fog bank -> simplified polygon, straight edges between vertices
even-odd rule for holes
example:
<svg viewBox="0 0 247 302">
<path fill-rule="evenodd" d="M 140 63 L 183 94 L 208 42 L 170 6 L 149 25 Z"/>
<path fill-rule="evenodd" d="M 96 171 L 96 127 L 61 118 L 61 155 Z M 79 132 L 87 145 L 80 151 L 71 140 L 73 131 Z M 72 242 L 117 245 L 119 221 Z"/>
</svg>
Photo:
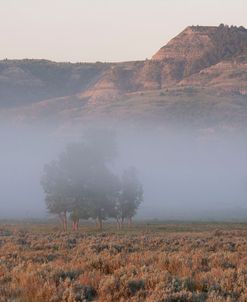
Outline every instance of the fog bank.
<svg viewBox="0 0 247 302">
<path fill-rule="evenodd" d="M 207 220 L 243 220 L 247 218 L 247 164 L 246 157 L 247 145 L 244 135 L 217 135 L 205 136 L 188 131 L 159 129 L 151 129 L 143 131 L 139 129 L 123 129 L 115 130 L 118 149 L 118 156 L 115 161 L 112 169 L 120 174 L 124 167 L 133 165 L 137 168 L 139 178 L 143 184 L 144 194 L 144 200 L 137 215 L 138 219 L 174 219 L 185 220 L 189 219 L 198 220 L 202 219 Z M 81 131 L 71 132 L 71 136 L 64 136 L 43 128 L 27 127 L 1 127 L 0 133 L 1 145 L 0 168 L 0 218 L 41 218 L 50 217 L 45 207 L 44 196 L 40 182 L 44 164 L 56 158 L 63 150 L 68 141 L 80 140 Z"/>
</svg>

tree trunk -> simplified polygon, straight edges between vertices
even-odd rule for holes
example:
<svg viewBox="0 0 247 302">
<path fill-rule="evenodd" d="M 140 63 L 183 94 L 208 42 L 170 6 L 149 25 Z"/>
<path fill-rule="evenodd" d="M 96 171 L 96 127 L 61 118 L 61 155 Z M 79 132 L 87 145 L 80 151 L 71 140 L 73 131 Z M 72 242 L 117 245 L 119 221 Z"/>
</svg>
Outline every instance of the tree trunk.
<svg viewBox="0 0 247 302">
<path fill-rule="evenodd" d="M 117 224 L 117 229 L 120 230 L 121 228 L 121 223 L 119 219 L 120 218 L 116 218 Z"/>
<path fill-rule="evenodd" d="M 98 227 L 100 231 L 102 231 L 103 225 L 101 216 L 98 216 L 97 221 L 98 219 Z"/>
<path fill-rule="evenodd" d="M 64 213 L 60 213 L 59 215 L 59 219 L 62 226 L 63 231 L 67 232 L 67 213 L 65 210 Z"/>
<path fill-rule="evenodd" d="M 61 226 L 64 231 L 64 222 L 63 215 L 60 213 L 58 214 Z"/>
<path fill-rule="evenodd" d="M 63 229 L 66 233 L 67 231 L 67 213 L 68 212 L 64 211 L 63 216 Z"/>
<path fill-rule="evenodd" d="M 79 229 L 79 219 L 77 219 L 76 222 L 75 227 L 75 231 L 78 231 Z"/>
<path fill-rule="evenodd" d="M 76 231 L 76 220 L 73 220 L 72 223 L 72 227 L 73 231 Z"/>
<path fill-rule="evenodd" d="M 128 224 L 130 228 L 132 225 L 132 217 L 129 217 L 128 220 Z"/>
<path fill-rule="evenodd" d="M 124 224 L 124 217 L 122 217 L 121 220 L 121 228 L 123 228 Z"/>
<path fill-rule="evenodd" d="M 72 227 L 73 231 L 77 232 L 79 229 L 79 218 L 74 218 L 72 222 Z"/>
</svg>

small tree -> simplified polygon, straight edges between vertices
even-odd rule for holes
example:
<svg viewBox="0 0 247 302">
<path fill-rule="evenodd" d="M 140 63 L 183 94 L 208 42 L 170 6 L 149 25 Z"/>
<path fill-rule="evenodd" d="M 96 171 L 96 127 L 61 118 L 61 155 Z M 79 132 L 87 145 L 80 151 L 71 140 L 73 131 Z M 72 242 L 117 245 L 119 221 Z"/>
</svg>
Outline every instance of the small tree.
<svg viewBox="0 0 247 302">
<path fill-rule="evenodd" d="M 119 226 L 120 228 L 123 224 L 125 219 L 128 219 L 129 225 L 131 225 L 133 216 L 135 216 L 137 210 L 141 203 L 143 199 L 143 190 L 142 186 L 139 181 L 137 176 L 137 172 L 135 168 L 131 167 L 126 170 L 123 172 L 121 187 L 122 185 L 121 193 L 118 200 L 116 204 L 116 218 Z"/>
<path fill-rule="evenodd" d="M 68 180 L 65 175 L 61 169 L 58 161 L 52 161 L 49 165 L 44 166 L 44 174 L 41 180 L 41 183 L 43 187 L 44 191 L 46 195 L 45 199 L 48 210 L 52 213 L 58 215 L 62 225 L 64 231 L 67 231 L 67 213 L 70 209 L 71 204 L 70 195 L 71 189 Z"/>
</svg>

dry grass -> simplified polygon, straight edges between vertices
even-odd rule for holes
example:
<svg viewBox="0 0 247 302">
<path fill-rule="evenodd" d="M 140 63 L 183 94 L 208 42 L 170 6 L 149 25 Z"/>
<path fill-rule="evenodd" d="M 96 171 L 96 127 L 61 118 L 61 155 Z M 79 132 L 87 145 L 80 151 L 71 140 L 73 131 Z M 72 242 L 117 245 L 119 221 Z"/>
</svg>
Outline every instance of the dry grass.
<svg viewBox="0 0 247 302">
<path fill-rule="evenodd" d="M 0 226 L 0 302 L 20 302 L 103 301 L 147 301 L 151 302 L 194 301 L 228 301 L 247 302 L 247 227 L 243 225 L 167 225 L 143 226 L 139 225 L 131 230 L 115 232 L 111 226 L 107 226 L 105 233 L 99 233 L 87 227 L 87 233 L 83 227 L 78 234 L 67 234 L 61 233 L 49 226 L 30 226 L 24 225 Z"/>
</svg>

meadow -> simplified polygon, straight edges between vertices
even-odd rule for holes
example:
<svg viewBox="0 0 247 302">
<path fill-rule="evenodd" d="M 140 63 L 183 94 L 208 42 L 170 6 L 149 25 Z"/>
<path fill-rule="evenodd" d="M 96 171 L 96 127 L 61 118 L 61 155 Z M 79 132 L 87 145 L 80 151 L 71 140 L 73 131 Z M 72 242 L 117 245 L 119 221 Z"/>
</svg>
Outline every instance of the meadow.
<svg viewBox="0 0 247 302">
<path fill-rule="evenodd" d="M 117 230 L 113 224 L 106 224 L 103 231 L 98 231 L 94 225 L 82 225 L 77 233 L 69 232 L 64 234 L 54 223 L 0 222 L 0 302 L 79 302 L 92 301 L 109 302 L 122 301 L 139 302 L 143 301 L 152 302 L 184 302 L 188 301 L 195 302 L 247 301 L 247 224 L 242 223 L 163 223 L 157 222 L 137 223 L 130 227 L 126 227 L 122 230 Z"/>
</svg>

